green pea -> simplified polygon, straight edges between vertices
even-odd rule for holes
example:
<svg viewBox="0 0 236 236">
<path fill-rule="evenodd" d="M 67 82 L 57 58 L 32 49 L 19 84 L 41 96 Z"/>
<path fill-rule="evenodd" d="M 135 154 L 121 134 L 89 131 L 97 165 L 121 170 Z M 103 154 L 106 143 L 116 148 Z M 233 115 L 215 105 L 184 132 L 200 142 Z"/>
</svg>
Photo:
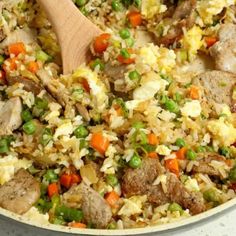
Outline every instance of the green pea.
<svg viewBox="0 0 236 236">
<path fill-rule="evenodd" d="M 135 169 L 140 167 L 142 163 L 142 161 L 140 157 L 138 155 L 134 154 L 131 159 L 128 163 L 130 167 Z"/>
<path fill-rule="evenodd" d="M 113 0 L 111 4 L 112 5 L 112 9 L 115 11 L 120 11 L 124 8 L 123 7 L 122 3 L 118 0 Z"/>
<path fill-rule="evenodd" d="M 105 66 L 103 62 L 98 58 L 96 58 L 91 64 L 91 68 L 94 69 L 98 67 L 99 69 L 100 70 L 104 70 Z"/>
<path fill-rule="evenodd" d="M 89 147 L 88 142 L 84 139 L 80 139 L 80 149 L 87 148 Z"/>
<path fill-rule="evenodd" d="M 138 70 L 133 70 L 135 71 L 131 71 L 128 76 L 129 76 L 130 80 L 132 80 L 135 81 L 133 80 L 139 81 L 141 79 L 141 75 L 136 71 Z"/>
<path fill-rule="evenodd" d="M 107 229 L 111 229 L 110 230 L 118 228 L 117 227 L 117 226 L 116 222 L 112 222 L 108 224 Z"/>
<path fill-rule="evenodd" d="M 134 3 L 135 7 L 140 8 L 141 6 L 142 0 L 134 0 Z"/>
<path fill-rule="evenodd" d="M 135 42 L 133 38 L 130 37 L 130 38 L 125 39 L 126 44 L 128 47 L 132 47 L 133 46 Z"/>
<path fill-rule="evenodd" d="M 33 119 L 33 117 L 30 111 L 28 109 L 23 111 L 22 110 L 21 117 L 24 122 L 27 122 Z"/>
<path fill-rule="evenodd" d="M 197 156 L 195 152 L 191 149 L 189 149 L 188 151 L 187 149 L 186 156 L 188 160 L 195 160 Z"/>
<path fill-rule="evenodd" d="M 222 147 L 221 149 L 220 147 L 219 153 L 224 156 L 227 157 L 231 156 L 230 155 L 230 149 L 227 147 Z"/>
<path fill-rule="evenodd" d="M 126 39 L 130 37 L 131 36 L 130 32 L 126 27 L 125 29 L 121 29 L 119 32 L 119 34 L 122 39 Z"/>
<path fill-rule="evenodd" d="M 179 111 L 179 107 L 177 103 L 171 99 L 169 99 L 165 102 L 164 106 L 166 107 L 164 108 L 171 112 L 176 113 L 180 112 Z"/>
<path fill-rule="evenodd" d="M 229 180 L 232 182 L 236 182 L 236 166 L 232 168 L 229 173 Z"/>
<path fill-rule="evenodd" d="M 213 188 L 206 190 L 203 194 L 204 199 L 209 202 L 219 202 L 219 197 L 215 189 Z"/>
<path fill-rule="evenodd" d="M 81 12 L 84 16 L 88 16 L 89 12 L 88 11 L 85 7 L 86 6 L 83 6 L 79 8 Z"/>
<path fill-rule="evenodd" d="M 31 135 L 35 133 L 36 129 L 36 127 L 33 121 L 32 120 L 27 122 L 23 125 L 23 130 L 26 134 Z"/>
<path fill-rule="evenodd" d="M 178 211 L 182 213 L 183 211 L 182 207 L 177 203 L 171 203 L 168 208 L 169 211 L 173 212 Z"/>
<path fill-rule="evenodd" d="M 50 169 L 48 170 L 47 170 L 44 176 L 45 180 L 50 183 L 55 182 L 58 180 L 58 175 L 53 171 L 55 170 Z"/>
<path fill-rule="evenodd" d="M 198 146 L 196 149 L 197 152 L 200 153 L 207 151 L 205 150 L 207 149 L 203 146 Z"/>
<path fill-rule="evenodd" d="M 1 139 L 0 140 L 0 153 L 2 154 L 3 153 L 7 153 L 9 150 L 9 143 L 7 139 L 5 138 Z"/>
<path fill-rule="evenodd" d="M 175 144 L 176 142 L 176 146 L 181 147 L 179 148 L 186 146 L 186 144 L 184 140 L 185 139 L 179 138 L 177 138 Z"/>
<path fill-rule="evenodd" d="M 84 138 L 88 136 L 89 132 L 85 126 L 81 125 L 79 126 L 74 130 L 74 134 L 76 137 L 77 138 Z"/>
<path fill-rule="evenodd" d="M 76 0 L 76 5 L 80 7 L 85 5 L 87 2 L 87 0 Z"/>
<path fill-rule="evenodd" d="M 111 185 L 113 187 L 117 185 L 118 184 L 118 180 L 116 176 L 111 174 L 106 176 L 106 180 L 107 184 Z"/>
<path fill-rule="evenodd" d="M 130 58 L 130 53 L 126 50 L 128 49 L 123 48 L 125 49 L 121 49 L 120 52 L 121 56 L 126 59 Z"/>
</svg>

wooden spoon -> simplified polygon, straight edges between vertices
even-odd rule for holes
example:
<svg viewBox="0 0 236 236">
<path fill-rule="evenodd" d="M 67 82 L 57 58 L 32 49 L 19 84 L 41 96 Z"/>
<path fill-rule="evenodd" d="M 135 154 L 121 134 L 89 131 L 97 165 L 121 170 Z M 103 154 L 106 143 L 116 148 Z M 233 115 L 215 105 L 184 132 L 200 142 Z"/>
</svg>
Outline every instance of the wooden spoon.
<svg viewBox="0 0 236 236">
<path fill-rule="evenodd" d="M 71 0 L 38 0 L 38 1 L 45 11 L 55 31 L 58 38 L 62 53 L 63 69 L 63 73 L 66 74 L 70 73 L 74 70 L 81 64 L 88 60 L 89 52 L 89 47 L 93 39 L 99 34 L 101 34 L 101 30 L 84 16 L 74 4 Z"/>
</svg>

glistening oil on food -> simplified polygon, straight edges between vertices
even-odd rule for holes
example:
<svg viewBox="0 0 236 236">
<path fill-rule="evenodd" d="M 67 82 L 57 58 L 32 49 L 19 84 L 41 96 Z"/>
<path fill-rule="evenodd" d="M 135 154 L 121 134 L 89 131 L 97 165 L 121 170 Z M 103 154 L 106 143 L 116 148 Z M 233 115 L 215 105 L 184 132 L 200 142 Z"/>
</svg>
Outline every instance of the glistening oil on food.
<svg viewBox="0 0 236 236">
<path fill-rule="evenodd" d="M 235 197 L 236 183 L 236 169 L 235 165 L 236 151 L 236 54 L 236 9 L 234 0 L 187 0 L 183 1 L 159 0 L 73 0 L 78 9 L 105 32 L 95 38 L 91 45 L 92 59 L 70 74 L 63 76 L 60 49 L 50 23 L 35 0 L 1 0 L 0 5 L 0 206 L 10 211 L 42 222 L 78 228 L 118 229 L 137 228 L 157 225 L 184 219 L 208 210 L 226 202 Z"/>
</svg>

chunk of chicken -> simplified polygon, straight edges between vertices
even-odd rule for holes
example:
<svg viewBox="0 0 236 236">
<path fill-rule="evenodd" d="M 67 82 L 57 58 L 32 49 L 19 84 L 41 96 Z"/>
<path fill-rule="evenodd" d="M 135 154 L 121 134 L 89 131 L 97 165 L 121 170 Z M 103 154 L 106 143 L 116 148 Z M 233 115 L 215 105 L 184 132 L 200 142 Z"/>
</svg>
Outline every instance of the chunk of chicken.
<svg viewBox="0 0 236 236">
<path fill-rule="evenodd" d="M 215 62 L 215 66 L 217 70 L 228 71 L 226 72 L 236 73 L 236 43 L 235 39 L 236 35 L 236 25 L 229 23 L 222 25 L 219 31 L 219 41 L 213 45 L 210 49 L 210 53 L 213 58 L 214 58 Z"/>
<path fill-rule="evenodd" d="M 66 193 L 63 195 L 64 200 L 67 199 L 65 203 L 70 204 L 70 206 L 79 207 L 81 205 L 84 216 L 86 221 L 91 223 L 95 225 L 96 227 L 101 228 L 105 228 L 110 221 L 112 217 L 112 215 L 111 208 L 101 196 L 101 195 L 89 186 L 83 182 L 77 186 L 72 186 L 72 188 Z M 74 200 L 75 205 L 71 205 Z M 69 198 L 69 203 L 68 201 Z"/>
<path fill-rule="evenodd" d="M 236 108 L 236 101 L 232 98 L 232 94 L 236 84 L 236 75 L 233 74 L 228 72 L 219 71 L 213 70 L 215 71 L 210 71 L 203 73 L 198 76 L 194 78 L 193 83 L 194 84 L 202 88 L 204 94 L 203 99 L 205 99 L 207 103 L 209 103 L 213 105 L 215 103 L 222 104 L 226 104 L 230 107 L 233 112 L 235 112 Z"/>
<path fill-rule="evenodd" d="M 27 212 L 38 200 L 40 196 L 40 184 L 36 181 L 34 177 L 25 170 L 23 169 L 19 169 L 11 180 L 0 187 L 0 205 L 1 207 L 18 214 L 23 214 Z"/>
<path fill-rule="evenodd" d="M 19 97 L 12 97 L 3 105 L 0 111 L 0 136 L 3 135 L 8 135 L 12 134 L 12 132 L 20 127 L 22 123 L 21 115 L 22 109 L 22 105 L 21 101 Z"/>
</svg>

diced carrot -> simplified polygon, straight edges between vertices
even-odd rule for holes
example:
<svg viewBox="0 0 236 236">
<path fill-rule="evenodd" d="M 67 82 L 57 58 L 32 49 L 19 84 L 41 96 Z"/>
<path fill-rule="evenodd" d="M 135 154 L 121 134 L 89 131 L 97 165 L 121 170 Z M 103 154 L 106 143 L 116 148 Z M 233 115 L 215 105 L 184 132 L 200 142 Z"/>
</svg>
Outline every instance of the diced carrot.
<svg viewBox="0 0 236 236">
<path fill-rule="evenodd" d="M 113 106 L 118 116 L 122 116 L 123 115 L 123 111 L 120 105 L 116 104 L 114 105 Z"/>
<path fill-rule="evenodd" d="M 93 45 L 94 49 L 95 52 L 101 54 L 99 53 L 103 53 L 107 48 L 109 44 L 109 40 L 111 36 L 109 33 L 104 33 L 95 38 Z"/>
<path fill-rule="evenodd" d="M 48 192 L 48 195 L 50 198 L 54 195 L 58 195 L 59 193 L 59 191 L 57 183 L 52 183 L 48 185 L 48 190 L 47 188 Z"/>
<path fill-rule="evenodd" d="M 136 27 L 142 24 L 142 20 L 141 13 L 136 11 L 134 11 L 130 12 L 127 16 L 127 17 L 132 27 Z"/>
<path fill-rule="evenodd" d="M 86 92 L 90 93 L 90 87 L 88 81 L 85 79 L 83 79 L 81 83 L 82 83 L 82 85 Z"/>
<path fill-rule="evenodd" d="M 16 65 L 17 59 L 18 58 L 8 58 L 8 59 L 4 61 L 3 68 L 3 69 L 5 72 L 9 71 L 13 71 L 17 69 L 17 63 Z"/>
<path fill-rule="evenodd" d="M 234 165 L 234 161 L 233 161 L 230 159 L 226 159 L 225 162 L 229 167 L 232 167 Z"/>
<path fill-rule="evenodd" d="M 24 43 L 20 42 L 18 42 L 13 44 L 12 44 L 8 46 L 8 50 L 9 54 L 13 54 L 13 55 L 17 56 L 21 53 L 26 53 L 26 51 Z"/>
<path fill-rule="evenodd" d="M 81 178 L 80 175 L 76 174 L 71 174 L 71 181 L 70 185 L 77 184 L 81 182 Z"/>
<path fill-rule="evenodd" d="M 191 86 L 190 88 L 189 95 L 191 99 L 198 100 L 200 98 L 199 89 L 197 86 Z"/>
<path fill-rule="evenodd" d="M 27 67 L 30 72 L 34 73 L 34 74 L 38 71 L 39 67 L 38 63 L 34 61 L 33 61 L 29 62 L 29 63 Z"/>
<path fill-rule="evenodd" d="M 87 225 L 83 223 L 77 222 L 71 222 L 67 225 L 74 228 L 87 228 Z"/>
<path fill-rule="evenodd" d="M 218 41 L 217 37 L 211 36 L 208 36 L 204 37 L 204 39 L 207 45 L 207 47 L 211 47 L 212 46 Z"/>
<path fill-rule="evenodd" d="M 120 197 L 119 196 L 115 191 L 112 191 L 110 192 L 105 195 L 105 199 L 110 206 L 114 208 L 117 208 L 118 206 L 117 204 Z"/>
<path fill-rule="evenodd" d="M 6 83 L 6 73 L 2 70 L 0 70 L 0 85 L 5 85 Z"/>
<path fill-rule="evenodd" d="M 149 133 L 148 136 L 148 143 L 151 145 L 157 145 L 158 144 L 158 140 L 157 136 L 153 133 Z"/>
<path fill-rule="evenodd" d="M 176 155 L 177 159 L 182 160 L 186 159 L 185 158 L 186 152 L 187 152 L 187 148 L 185 147 L 183 147 L 179 149 L 176 153 Z"/>
<path fill-rule="evenodd" d="M 72 179 L 72 176 L 69 174 L 63 174 L 62 176 L 61 174 L 60 180 L 60 184 L 65 187 L 68 188 L 70 188 Z"/>
<path fill-rule="evenodd" d="M 102 133 L 93 133 L 90 142 L 90 146 L 96 150 L 103 155 L 104 155 L 109 145 L 109 140 L 107 138 L 102 135 Z"/>
<path fill-rule="evenodd" d="M 122 55 L 118 55 L 117 60 L 122 64 L 131 64 L 135 62 L 135 58 L 132 57 L 128 58 L 124 58 Z M 130 47 L 129 49 L 126 50 L 131 54 L 133 53 L 133 51 Z"/>
<path fill-rule="evenodd" d="M 179 166 L 177 158 L 173 158 L 175 159 L 169 159 L 165 160 L 165 165 L 167 169 L 171 172 L 177 174 L 175 175 L 179 176 Z"/>
<path fill-rule="evenodd" d="M 159 157 L 158 156 L 156 152 L 149 152 L 148 155 L 148 157 L 155 159 Z"/>
</svg>

